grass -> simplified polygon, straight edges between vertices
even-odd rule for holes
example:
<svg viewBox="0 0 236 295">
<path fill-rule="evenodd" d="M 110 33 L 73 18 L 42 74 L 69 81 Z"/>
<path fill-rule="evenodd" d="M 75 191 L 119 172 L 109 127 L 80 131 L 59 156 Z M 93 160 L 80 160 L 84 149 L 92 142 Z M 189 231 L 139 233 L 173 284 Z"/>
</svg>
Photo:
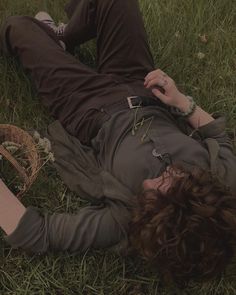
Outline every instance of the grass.
<svg viewBox="0 0 236 295">
<path fill-rule="evenodd" d="M 236 80 L 235 76 L 236 66 L 236 6 L 233 0 L 167 0 L 163 1 L 153 0 L 139 0 L 156 65 L 164 70 L 175 79 L 177 83 L 184 92 L 192 95 L 204 108 L 210 112 L 220 111 L 226 115 L 229 131 L 234 131 L 236 119 Z M 82 255 L 58 254 L 50 254 L 43 256 L 31 256 L 19 250 L 13 250 L 4 242 L 3 233 L 0 242 L 0 294 L 8 295 L 13 294 L 22 295 L 30 294 L 71 295 L 75 294 L 138 295 L 170 294 L 231 295 L 236 294 L 236 260 L 231 264 L 227 270 L 223 279 L 201 284 L 193 283 L 184 291 L 178 290 L 171 286 L 163 286 L 157 274 L 146 265 L 137 259 L 125 259 L 109 251 L 94 251 Z M 0 57 L 0 123 L 12 123 L 27 129 L 44 129 L 51 120 L 46 110 L 40 105 L 39 100 L 26 75 L 14 60 Z M 24 198 L 23 202 L 26 206 L 31 204 L 52 212 L 75 212 L 77 207 L 83 205 L 83 201 L 68 190 L 58 177 L 56 171 L 48 164 L 41 172 L 38 180 Z M 0 20 L 4 20 L 7 16 L 17 14 L 25 14 L 34 15 L 38 10 L 46 9 L 58 20 L 64 20 L 63 8 L 64 0 L 53 1 L 49 0 L 38 1 L 20 0 L 15 1 L 1 0 L 0 5 Z M 86 63 L 93 64 L 95 51 L 93 42 L 82 47 L 81 55 Z"/>
</svg>

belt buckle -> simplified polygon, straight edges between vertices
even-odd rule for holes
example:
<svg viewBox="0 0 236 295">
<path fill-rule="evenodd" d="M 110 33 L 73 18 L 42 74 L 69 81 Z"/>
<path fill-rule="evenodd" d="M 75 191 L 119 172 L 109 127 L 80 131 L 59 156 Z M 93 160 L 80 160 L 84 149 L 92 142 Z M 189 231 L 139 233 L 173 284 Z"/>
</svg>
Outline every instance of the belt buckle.
<svg viewBox="0 0 236 295">
<path fill-rule="evenodd" d="M 141 107 L 141 100 L 140 103 L 139 105 L 133 105 L 132 100 L 133 98 L 137 98 L 139 96 L 130 96 L 128 97 L 127 98 L 128 104 L 130 109 L 132 109 Z"/>
</svg>

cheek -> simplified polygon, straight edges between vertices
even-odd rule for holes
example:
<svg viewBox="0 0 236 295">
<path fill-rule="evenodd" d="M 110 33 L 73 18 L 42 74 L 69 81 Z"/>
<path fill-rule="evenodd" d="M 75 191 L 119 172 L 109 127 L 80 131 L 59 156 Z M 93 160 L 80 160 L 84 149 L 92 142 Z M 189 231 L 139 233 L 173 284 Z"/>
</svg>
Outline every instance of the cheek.
<svg viewBox="0 0 236 295">
<path fill-rule="evenodd" d="M 142 186 L 144 190 L 154 190 L 159 189 L 162 193 L 166 193 L 169 188 L 171 185 L 171 179 L 169 178 L 165 178 L 164 181 L 162 177 L 158 178 L 152 179 L 147 179 L 143 181 Z"/>
<path fill-rule="evenodd" d="M 162 181 L 161 179 L 157 178 L 155 179 L 148 179 L 144 180 L 142 185 L 144 190 L 154 189 L 155 190 L 161 185 Z"/>
<path fill-rule="evenodd" d="M 144 190 L 154 189 L 152 187 L 152 180 L 148 179 L 147 179 L 143 181 L 142 186 Z"/>
</svg>

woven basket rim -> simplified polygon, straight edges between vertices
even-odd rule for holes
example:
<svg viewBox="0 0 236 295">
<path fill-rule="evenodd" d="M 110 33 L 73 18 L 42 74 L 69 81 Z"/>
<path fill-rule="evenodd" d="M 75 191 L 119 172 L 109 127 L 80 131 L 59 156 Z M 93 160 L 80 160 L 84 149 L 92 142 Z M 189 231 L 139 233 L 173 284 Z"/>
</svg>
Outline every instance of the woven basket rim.
<svg viewBox="0 0 236 295">
<path fill-rule="evenodd" d="M 12 165 L 18 172 L 22 179 L 24 183 L 24 187 L 17 195 L 18 197 L 21 196 L 28 190 L 35 180 L 37 176 L 40 169 L 40 157 L 36 147 L 36 144 L 32 136 L 26 131 L 17 126 L 9 124 L 0 124 L 0 145 L 1 147 L 0 154 L 2 154 L 6 160 L 8 160 Z M 26 173 L 25 169 L 21 166 L 13 156 L 5 148 L 5 152 L 2 143 L 6 141 L 13 142 L 22 145 L 26 150 L 27 157 L 30 165 L 30 169 Z"/>
</svg>

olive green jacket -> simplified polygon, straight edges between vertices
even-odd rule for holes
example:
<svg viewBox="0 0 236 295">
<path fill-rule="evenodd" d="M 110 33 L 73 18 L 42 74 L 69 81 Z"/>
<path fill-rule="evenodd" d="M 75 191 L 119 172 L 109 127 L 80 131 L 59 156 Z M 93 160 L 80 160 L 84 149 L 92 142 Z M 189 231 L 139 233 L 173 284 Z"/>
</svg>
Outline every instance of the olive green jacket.
<svg viewBox="0 0 236 295">
<path fill-rule="evenodd" d="M 129 110 L 114 115 L 101 129 L 96 139 L 93 140 L 93 147 L 83 146 L 78 139 L 68 134 L 58 121 L 49 126 L 48 133 L 56 160 L 55 165 L 62 179 L 69 188 L 83 198 L 91 201 L 91 205 L 80 209 L 76 214 L 56 214 L 40 213 L 37 208 L 28 207 L 17 228 L 6 240 L 15 248 L 20 247 L 32 252 L 37 252 L 41 253 L 51 249 L 57 250 L 84 251 L 90 248 L 104 248 L 112 246 L 125 239 L 127 234 L 131 217 L 130 210 L 134 204 L 136 191 L 129 187 L 129 177 L 130 173 L 129 166 L 119 173 L 109 168 L 111 163 L 118 157 L 118 164 L 126 157 L 124 164 L 130 161 L 132 150 L 136 153 L 137 137 L 133 136 L 133 119 L 137 114 L 131 114 Z M 186 151 L 186 164 L 195 156 L 194 163 L 200 163 L 202 158 L 206 168 L 223 180 L 236 193 L 236 158 L 233 153 L 232 144 L 225 132 L 225 119 L 220 117 L 197 130 L 192 130 L 185 121 L 177 121 L 164 110 L 146 107 L 138 119 L 144 116 L 156 116 L 146 140 L 145 144 L 139 146 L 137 150 L 138 158 L 136 162 L 142 161 L 139 153 L 140 146 L 146 151 L 154 151 L 148 146 L 154 143 L 155 149 L 162 148 L 161 138 L 169 153 L 175 155 L 175 160 L 184 156 L 179 146 L 184 146 Z M 114 149 L 111 145 L 120 137 L 123 137 Z M 141 136 L 143 132 L 141 128 L 137 132 L 137 136 Z M 122 143 L 128 140 L 124 150 L 122 150 Z M 202 151 L 204 157 L 197 159 Z M 149 152 L 150 157 L 156 154 Z M 149 162 L 153 159 L 147 158 Z"/>
</svg>

